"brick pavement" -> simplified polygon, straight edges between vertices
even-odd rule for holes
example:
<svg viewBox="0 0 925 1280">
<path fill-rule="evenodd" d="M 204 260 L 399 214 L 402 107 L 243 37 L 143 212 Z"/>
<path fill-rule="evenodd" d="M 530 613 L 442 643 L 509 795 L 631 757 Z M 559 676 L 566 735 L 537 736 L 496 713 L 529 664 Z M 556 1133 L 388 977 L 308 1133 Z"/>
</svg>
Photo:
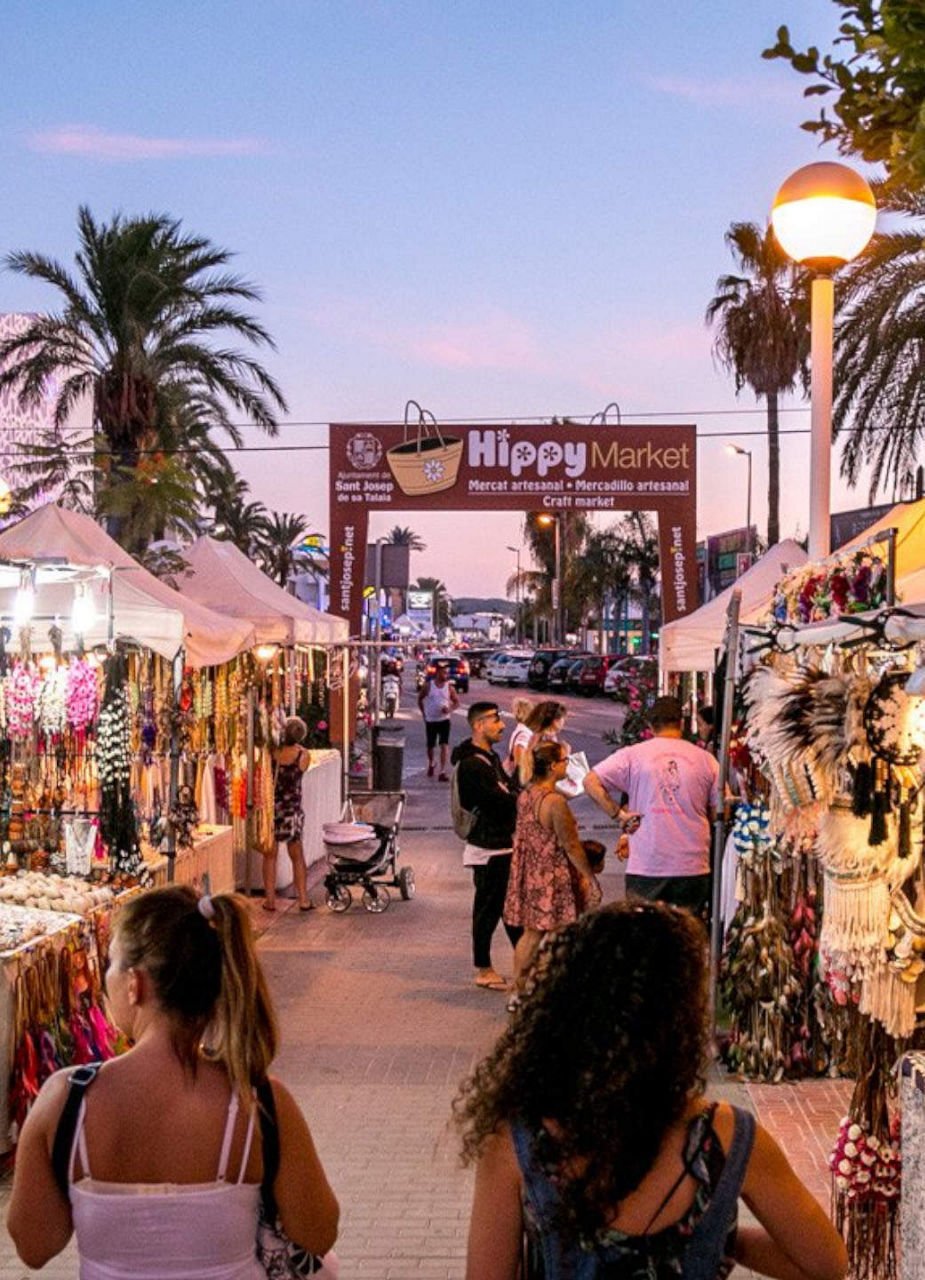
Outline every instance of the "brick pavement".
<svg viewBox="0 0 925 1280">
<path fill-rule="evenodd" d="M 374 917 L 357 905 L 345 914 L 282 912 L 275 918 L 255 909 L 255 927 L 262 931 L 259 948 L 281 1016 L 284 1043 L 276 1068 L 306 1111 L 324 1164 L 343 1207 L 338 1247 L 343 1280 L 375 1276 L 381 1280 L 462 1280 L 472 1176 L 458 1167 L 456 1139 L 448 1124 L 451 1102 L 459 1082 L 504 1024 L 503 995 L 478 990 L 472 985 L 468 938 L 471 887 L 446 818 L 447 786 L 425 779 L 419 745 L 412 741 L 405 778 L 410 791 L 402 860 L 415 868 L 419 894 L 408 904 L 395 898 L 387 913 Z M 774 1088 L 746 1087 L 715 1075 L 712 1092 L 757 1110 L 779 1136 L 795 1163 L 805 1157 L 809 1172 L 821 1170 L 827 1134 L 843 1109 L 831 1098 L 837 1087 L 828 1082 Z M 16 1261 L 5 1231 L 0 1239 L 0 1280 L 38 1275 L 56 1280 L 77 1275 L 73 1246 L 40 1273 L 29 1272 Z M 499 930 L 495 961 L 502 972 L 510 972 L 509 947 Z M 605 877 L 605 894 L 609 899 L 621 893 L 619 878 Z"/>
</svg>

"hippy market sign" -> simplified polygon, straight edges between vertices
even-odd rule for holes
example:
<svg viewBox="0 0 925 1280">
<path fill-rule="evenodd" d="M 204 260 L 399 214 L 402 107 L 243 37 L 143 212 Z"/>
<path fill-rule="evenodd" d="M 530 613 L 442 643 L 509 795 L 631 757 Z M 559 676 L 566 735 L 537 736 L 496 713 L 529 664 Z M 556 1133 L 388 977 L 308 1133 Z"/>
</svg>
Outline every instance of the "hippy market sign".
<svg viewBox="0 0 925 1280">
<path fill-rule="evenodd" d="M 331 550 L 330 559 L 330 609 L 349 619 L 351 634 L 359 635 L 362 610 L 363 571 L 369 510 L 521 511 L 655 511 L 658 519 L 664 620 L 668 623 L 693 611 L 699 605 L 696 554 L 696 432 L 694 426 L 594 427 L 567 422 L 560 425 L 454 425 L 449 430 L 425 421 L 419 425 L 377 424 L 331 424 L 329 429 Z"/>
</svg>

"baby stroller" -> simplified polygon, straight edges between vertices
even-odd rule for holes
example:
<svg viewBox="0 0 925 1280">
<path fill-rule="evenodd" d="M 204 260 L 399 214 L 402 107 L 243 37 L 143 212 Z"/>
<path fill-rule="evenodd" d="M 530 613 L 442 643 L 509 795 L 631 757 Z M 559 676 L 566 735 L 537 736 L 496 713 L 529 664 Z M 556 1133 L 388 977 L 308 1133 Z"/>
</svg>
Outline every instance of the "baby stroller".
<svg viewBox="0 0 925 1280">
<path fill-rule="evenodd" d="M 415 894 L 414 874 L 410 865 L 397 870 L 399 852 L 398 836 L 405 802 L 405 792 L 361 791 L 352 794 L 346 804 L 342 822 L 324 824 L 323 831 L 328 871 L 323 881 L 326 893 L 326 905 L 334 912 L 345 912 L 353 902 L 352 886 L 362 887 L 361 902 L 370 913 L 382 913 L 388 908 L 391 898 L 388 886 L 397 887 L 403 900 L 410 900 Z"/>
</svg>

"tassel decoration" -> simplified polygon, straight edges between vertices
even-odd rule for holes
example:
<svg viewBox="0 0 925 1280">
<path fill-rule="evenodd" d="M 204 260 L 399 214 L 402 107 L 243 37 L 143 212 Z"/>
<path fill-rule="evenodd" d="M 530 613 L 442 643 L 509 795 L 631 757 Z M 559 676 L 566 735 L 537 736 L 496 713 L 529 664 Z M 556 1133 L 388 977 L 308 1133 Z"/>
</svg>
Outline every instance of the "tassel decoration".
<svg viewBox="0 0 925 1280">
<path fill-rule="evenodd" d="M 855 771 L 852 811 L 856 817 L 867 817 L 871 813 L 873 793 L 873 771 L 869 762 L 862 759 L 857 765 Z"/>
</svg>

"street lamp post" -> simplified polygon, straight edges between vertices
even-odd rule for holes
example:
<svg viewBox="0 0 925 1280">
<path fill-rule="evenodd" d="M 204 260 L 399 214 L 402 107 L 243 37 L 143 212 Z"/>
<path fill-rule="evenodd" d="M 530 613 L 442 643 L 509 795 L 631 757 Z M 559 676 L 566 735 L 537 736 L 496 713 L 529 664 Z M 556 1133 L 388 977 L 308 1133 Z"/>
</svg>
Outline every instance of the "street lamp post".
<svg viewBox="0 0 925 1280">
<path fill-rule="evenodd" d="M 830 552 L 830 501 L 834 300 L 833 271 L 861 254 L 874 230 L 877 209 L 871 189 L 863 177 L 843 164 L 820 162 L 798 169 L 783 183 L 774 200 L 771 219 L 776 238 L 786 254 L 812 271 L 811 326 L 811 433 L 809 553 L 812 560 L 824 558 Z"/>
<path fill-rule="evenodd" d="M 515 603 L 515 639 L 516 643 L 520 643 L 521 637 L 521 580 L 520 576 L 521 566 L 521 548 L 508 545 L 507 549 L 515 554 L 516 558 Z"/>
<path fill-rule="evenodd" d="M 552 527 L 554 534 L 554 573 L 551 594 L 551 599 L 554 627 L 553 644 L 559 646 L 563 644 L 562 577 L 562 561 L 561 512 L 539 514 L 536 522 L 545 527 Z"/>
<path fill-rule="evenodd" d="M 752 533 L 752 521 L 751 517 L 752 505 L 752 452 L 730 442 L 727 446 L 727 452 L 733 455 L 747 456 L 747 505 L 746 526 L 747 550 L 751 555 L 754 551 L 754 545 Z"/>
</svg>

